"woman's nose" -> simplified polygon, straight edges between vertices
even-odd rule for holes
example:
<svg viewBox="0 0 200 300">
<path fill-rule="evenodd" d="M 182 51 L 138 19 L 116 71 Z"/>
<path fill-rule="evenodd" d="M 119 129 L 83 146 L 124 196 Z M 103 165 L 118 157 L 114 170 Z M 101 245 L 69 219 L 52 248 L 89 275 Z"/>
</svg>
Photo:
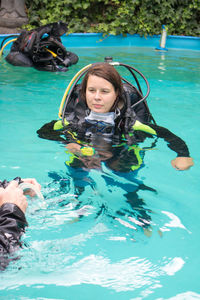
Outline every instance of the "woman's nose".
<svg viewBox="0 0 200 300">
<path fill-rule="evenodd" d="M 96 91 L 95 96 L 95 100 L 100 100 L 100 92 L 98 91 Z"/>
</svg>

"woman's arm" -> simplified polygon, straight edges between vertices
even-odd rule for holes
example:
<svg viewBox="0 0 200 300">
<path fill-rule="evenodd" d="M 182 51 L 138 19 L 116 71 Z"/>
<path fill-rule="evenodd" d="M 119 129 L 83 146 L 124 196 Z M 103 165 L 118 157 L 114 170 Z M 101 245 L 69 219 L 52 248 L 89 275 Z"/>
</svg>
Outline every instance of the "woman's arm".
<svg viewBox="0 0 200 300">
<path fill-rule="evenodd" d="M 37 131 L 38 136 L 43 139 L 53 140 L 58 141 L 65 141 L 65 139 L 61 136 L 63 133 L 63 131 L 61 130 L 56 130 L 55 131 L 54 126 L 57 121 L 55 120 L 50 121 L 52 122 L 47 123 L 44 125 L 38 130 Z"/>
<path fill-rule="evenodd" d="M 158 137 L 162 138 L 168 143 L 168 147 L 177 153 L 177 157 L 171 161 L 172 166 L 176 169 L 179 170 L 186 170 L 193 166 L 194 165 L 193 160 L 190 156 L 189 150 L 186 144 L 181 138 L 177 136 L 167 129 L 163 127 L 155 125 L 150 125 L 156 132 Z"/>
</svg>

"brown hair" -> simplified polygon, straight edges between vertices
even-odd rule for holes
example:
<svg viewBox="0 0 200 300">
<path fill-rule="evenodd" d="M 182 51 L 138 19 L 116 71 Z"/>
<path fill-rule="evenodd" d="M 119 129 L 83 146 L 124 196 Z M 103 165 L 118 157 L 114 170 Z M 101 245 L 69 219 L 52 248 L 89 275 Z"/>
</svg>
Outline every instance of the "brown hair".
<svg viewBox="0 0 200 300">
<path fill-rule="evenodd" d="M 88 79 L 90 75 L 92 75 L 100 77 L 110 82 L 113 86 L 117 95 L 118 95 L 114 104 L 111 110 L 115 109 L 116 108 L 118 103 L 122 100 L 123 102 L 122 93 L 123 91 L 121 78 L 119 74 L 113 66 L 108 63 L 98 63 L 91 66 L 84 77 L 84 78 L 81 84 L 81 88 L 80 93 L 81 93 L 81 97 L 85 102 L 86 100 L 86 91 Z"/>
</svg>

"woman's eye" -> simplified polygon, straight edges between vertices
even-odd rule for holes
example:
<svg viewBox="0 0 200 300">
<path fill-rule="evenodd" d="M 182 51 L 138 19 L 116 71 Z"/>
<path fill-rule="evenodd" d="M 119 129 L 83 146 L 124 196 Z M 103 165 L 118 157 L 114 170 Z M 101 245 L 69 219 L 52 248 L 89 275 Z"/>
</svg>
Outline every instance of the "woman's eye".
<svg viewBox="0 0 200 300">
<path fill-rule="evenodd" d="M 102 90 L 103 93 L 109 93 L 109 91 L 107 90 Z"/>
</svg>

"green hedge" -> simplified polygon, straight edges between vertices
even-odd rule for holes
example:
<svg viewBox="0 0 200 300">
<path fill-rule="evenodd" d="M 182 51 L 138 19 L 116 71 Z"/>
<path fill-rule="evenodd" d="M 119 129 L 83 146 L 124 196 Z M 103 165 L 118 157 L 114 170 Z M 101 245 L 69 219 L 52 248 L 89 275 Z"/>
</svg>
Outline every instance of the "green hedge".
<svg viewBox="0 0 200 300">
<path fill-rule="evenodd" d="M 27 28 L 29 29 L 57 21 L 63 21 L 68 23 L 69 27 L 69 33 L 82 32 L 101 32 L 105 34 L 139 34 L 142 36 L 152 35 L 161 33 L 161 26 L 165 24 L 168 30 L 168 34 L 175 35 L 200 36 L 200 28 L 199 24 L 200 16 L 200 0 L 112 0 L 29 0 L 25 0 L 29 22 Z"/>
</svg>

